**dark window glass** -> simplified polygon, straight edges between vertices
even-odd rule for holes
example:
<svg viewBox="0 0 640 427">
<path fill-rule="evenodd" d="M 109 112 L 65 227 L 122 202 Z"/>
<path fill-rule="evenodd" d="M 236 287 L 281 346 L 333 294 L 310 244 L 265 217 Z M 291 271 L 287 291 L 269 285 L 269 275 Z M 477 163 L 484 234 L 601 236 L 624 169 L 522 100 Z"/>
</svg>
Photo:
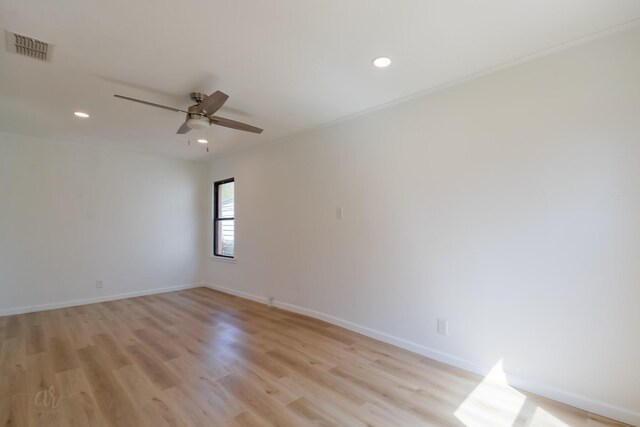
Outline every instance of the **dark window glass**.
<svg viewBox="0 0 640 427">
<path fill-rule="evenodd" d="M 235 248 L 234 244 L 235 236 L 235 210 L 234 187 L 234 179 L 231 178 L 226 180 L 215 182 L 214 187 L 214 255 L 224 257 L 233 258 L 235 254 Z"/>
</svg>

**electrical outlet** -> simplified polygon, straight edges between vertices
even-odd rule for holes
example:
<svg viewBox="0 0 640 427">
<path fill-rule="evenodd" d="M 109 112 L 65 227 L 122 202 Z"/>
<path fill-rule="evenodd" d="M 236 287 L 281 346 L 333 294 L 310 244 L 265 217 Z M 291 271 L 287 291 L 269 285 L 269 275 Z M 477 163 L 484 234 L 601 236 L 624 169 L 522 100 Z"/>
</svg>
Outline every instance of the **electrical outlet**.
<svg viewBox="0 0 640 427">
<path fill-rule="evenodd" d="M 342 207 L 338 207 L 336 210 L 336 216 L 338 220 L 343 219 L 343 216 L 344 212 Z"/>
<path fill-rule="evenodd" d="M 274 297 L 272 296 L 271 295 L 268 299 L 268 305 L 272 307 L 273 307 L 274 303 Z"/>
<path fill-rule="evenodd" d="M 446 319 L 439 319 L 441 318 L 437 319 L 437 331 L 439 334 L 446 335 L 444 336 L 449 335 L 449 331 L 448 322 Z"/>
<path fill-rule="evenodd" d="M 100 289 L 103 288 L 103 282 L 101 280 L 97 280 L 99 281 L 96 281 L 96 288 Z"/>
</svg>

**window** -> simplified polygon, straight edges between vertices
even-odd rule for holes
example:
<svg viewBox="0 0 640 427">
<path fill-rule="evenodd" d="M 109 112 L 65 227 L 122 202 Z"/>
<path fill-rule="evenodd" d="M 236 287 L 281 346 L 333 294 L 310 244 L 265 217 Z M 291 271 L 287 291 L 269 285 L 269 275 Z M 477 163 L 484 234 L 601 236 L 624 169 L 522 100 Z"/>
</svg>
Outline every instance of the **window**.
<svg viewBox="0 0 640 427">
<path fill-rule="evenodd" d="M 230 258 L 234 258 L 235 251 L 234 244 L 235 231 L 234 226 L 235 207 L 234 194 L 234 177 L 226 180 L 214 182 L 214 209 L 213 222 L 214 234 L 213 251 L 215 256 Z"/>
</svg>

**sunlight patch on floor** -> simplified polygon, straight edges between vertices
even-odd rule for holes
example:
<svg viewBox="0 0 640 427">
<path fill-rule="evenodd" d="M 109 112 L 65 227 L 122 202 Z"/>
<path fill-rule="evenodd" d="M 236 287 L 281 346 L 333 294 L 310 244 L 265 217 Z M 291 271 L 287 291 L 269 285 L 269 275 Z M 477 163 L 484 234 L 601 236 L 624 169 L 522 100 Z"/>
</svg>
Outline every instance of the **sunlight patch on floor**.
<svg viewBox="0 0 640 427">
<path fill-rule="evenodd" d="M 457 408 L 454 414 L 465 426 L 512 426 L 519 416 L 521 408 L 526 400 L 526 396 L 509 386 L 503 368 L 502 360 L 499 360 L 486 376 Z"/>
<path fill-rule="evenodd" d="M 538 406 L 536 408 L 530 423 L 526 425 L 533 427 L 570 427 L 569 425 L 555 417 L 545 410 Z"/>
<path fill-rule="evenodd" d="M 484 378 L 458 407 L 454 414 L 465 426 L 470 427 L 490 426 L 519 427 L 529 426 L 546 427 L 570 427 L 568 425 L 531 401 L 525 395 L 509 385 L 503 367 L 503 361 L 499 360 Z"/>
</svg>

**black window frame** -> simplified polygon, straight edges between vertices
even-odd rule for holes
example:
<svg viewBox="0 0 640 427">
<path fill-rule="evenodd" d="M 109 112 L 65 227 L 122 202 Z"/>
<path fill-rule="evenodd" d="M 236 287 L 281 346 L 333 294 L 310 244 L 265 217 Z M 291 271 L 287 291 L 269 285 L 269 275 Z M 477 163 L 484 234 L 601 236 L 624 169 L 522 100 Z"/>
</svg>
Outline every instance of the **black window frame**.
<svg viewBox="0 0 640 427">
<path fill-rule="evenodd" d="M 220 206 L 219 205 L 219 187 L 224 184 L 235 182 L 235 177 L 230 178 L 214 182 L 213 212 L 214 210 L 213 219 L 213 256 L 230 259 L 235 259 L 235 204 L 234 207 L 234 217 L 219 217 Z M 234 255 L 232 256 L 221 254 L 219 253 L 218 242 L 218 222 L 224 220 L 234 220 Z M 234 187 L 234 200 L 235 198 L 235 185 Z"/>
</svg>

